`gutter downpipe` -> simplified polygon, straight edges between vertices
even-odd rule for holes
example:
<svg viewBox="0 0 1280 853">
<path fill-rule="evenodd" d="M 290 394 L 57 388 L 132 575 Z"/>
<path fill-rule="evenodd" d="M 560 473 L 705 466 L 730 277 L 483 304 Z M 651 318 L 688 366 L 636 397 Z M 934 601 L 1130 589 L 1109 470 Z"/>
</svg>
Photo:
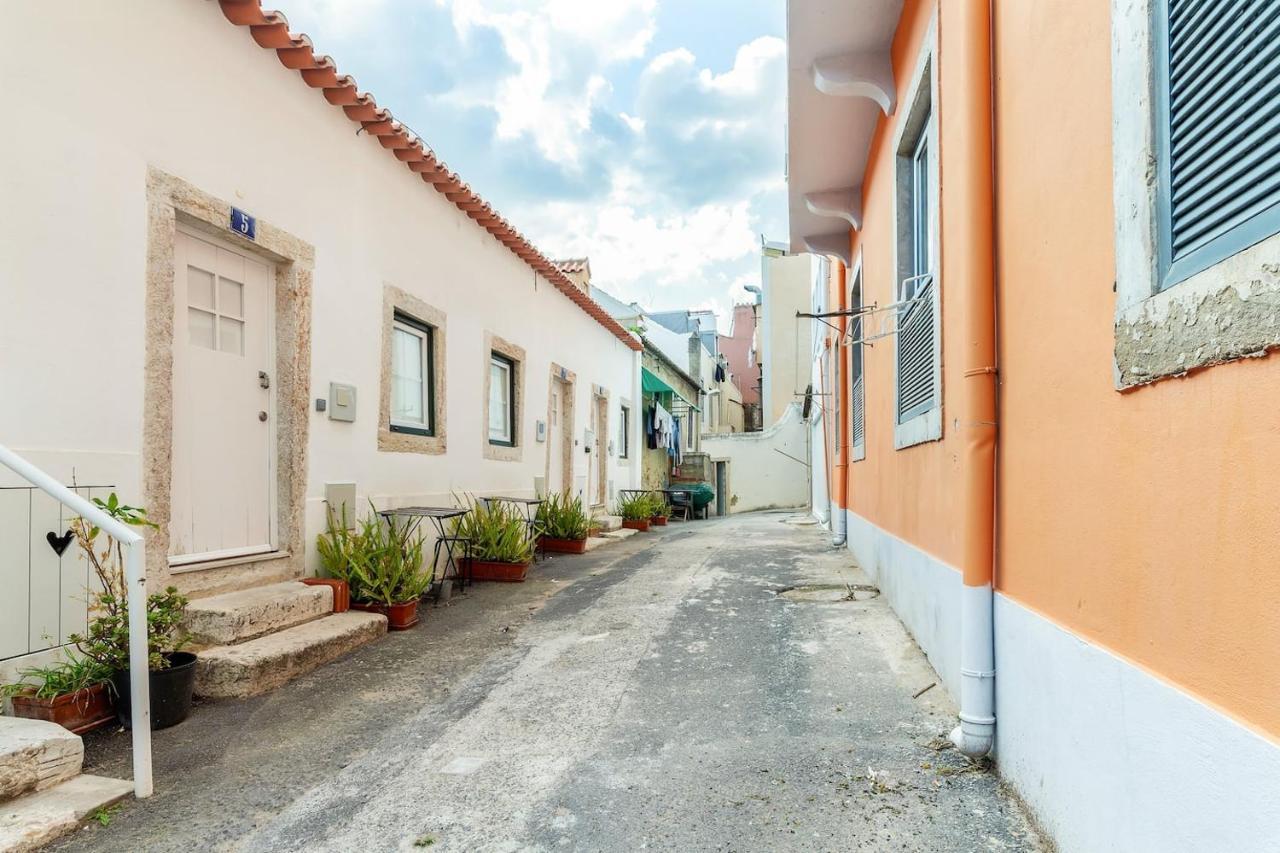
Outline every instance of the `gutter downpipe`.
<svg viewBox="0 0 1280 853">
<path fill-rule="evenodd" d="M 848 463 L 850 453 L 849 438 L 846 428 L 852 400 L 845 400 L 840 409 L 842 416 L 835 426 L 835 433 L 838 438 L 833 475 L 836 479 L 835 491 L 836 496 L 832 510 L 832 547 L 837 548 L 844 547 L 847 541 Z M 838 297 L 836 301 L 839 310 L 847 309 L 846 296 L 846 282 L 847 268 L 842 261 L 836 259 L 833 274 L 837 287 Z M 843 339 L 849 318 L 841 318 L 841 335 L 834 350 L 834 359 L 842 359 L 839 341 Z M 841 387 L 832 389 L 834 394 L 841 395 L 849 377 L 844 371 L 833 371 L 841 376 Z"/>
<path fill-rule="evenodd" d="M 958 108 L 967 119 L 957 130 L 953 200 L 958 200 L 954 244 L 959 247 L 955 293 L 962 303 L 964 389 L 961 414 L 964 517 L 962 535 L 963 580 L 961 632 L 961 689 L 959 723 L 950 737 L 960 751 L 973 759 L 989 754 L 995 737 L 995 670 L 993 604 L 997 396 L 994 259 L 993 86 L 992 65 L 992 0 L 962 0 L 948 7 L 956 12 L 951 73 Z"/>
</svg>

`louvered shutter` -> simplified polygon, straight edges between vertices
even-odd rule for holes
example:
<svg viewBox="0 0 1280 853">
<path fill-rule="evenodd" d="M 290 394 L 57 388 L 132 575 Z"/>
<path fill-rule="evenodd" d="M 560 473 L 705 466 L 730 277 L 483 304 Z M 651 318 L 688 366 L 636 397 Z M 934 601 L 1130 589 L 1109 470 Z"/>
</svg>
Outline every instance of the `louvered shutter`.
<svg viewBox="0 0 1280 853">
<path fill-rule="evenodd" d="M 1167 17 L 1163 40 L 1163 84 L 1165 171 L 1167 182 L 1165 251 L 1172 281 L 1188 276 L 1280 230 L 1280 84 L 1280 4 L 1272 0 L 1166 0 Z"/>
<path fill-rule="evenodd" d="M 934 309 L 935 289 L 931 278 L 924 280 L 914 302 L 901 311 L 897 339 L 898 423 L 903 423 L 933 408 L 935 401 L 935 314 Z"/>
<path fill-rule="evenodd" d="M 864 379 L 860 374 L 853 382 L 851 398 L 852 420 L 852 445 L 856 448 L 864 445 L 865 435 L 865 424 Z"/>
</svg>

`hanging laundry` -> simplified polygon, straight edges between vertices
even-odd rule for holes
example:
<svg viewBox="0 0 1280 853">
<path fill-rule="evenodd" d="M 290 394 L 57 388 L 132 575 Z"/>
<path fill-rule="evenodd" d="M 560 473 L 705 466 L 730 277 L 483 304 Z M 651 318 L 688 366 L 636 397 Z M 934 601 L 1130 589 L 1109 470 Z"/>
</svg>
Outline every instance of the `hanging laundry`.
<svg viewBox="0 0 1280 853">
<path fill-rule="evenodd" d="M 650 449 L 657 449 L 658 445 L 657 440 L 657 432 L 655 426 L 655 406 L 650 406 L 645 409 L 644 417 L 646 440 L 646 446 Z"/>
</svg>

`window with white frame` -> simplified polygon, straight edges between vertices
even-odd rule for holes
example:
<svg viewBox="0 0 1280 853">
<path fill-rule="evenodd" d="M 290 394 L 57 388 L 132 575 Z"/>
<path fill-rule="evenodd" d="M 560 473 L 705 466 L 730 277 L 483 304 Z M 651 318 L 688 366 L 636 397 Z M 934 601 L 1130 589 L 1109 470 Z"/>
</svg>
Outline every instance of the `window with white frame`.
<svg viewBox="0 0 1280 853">
<path fill-rule="evenodd" d="M 851 319 L 849 352 L 850 366 L 850 441 L 853 461 L 865 458 L 865 386 L 863 354 L 863 318 L 858 313 L 863 305 L 861 267 L 859 266 L 854 276 L 849 305 L 853 315 Z"/>
<path fill-rule="evenodd" d="M 431 326 L 396 311 L 392 328 L 391 359 L 390 428 L 393 432 L 401 432 L 429 436 L 434 434 L 433 331 Z"/>
<path fill-rule="evenodd" d="M 513 360 L 495 352 L 490 357 L 488 424 L 489 443 L 502 446 L 515 446 L 515 364 Z"/>
<path fill-rule="evenodd" d="M 1156 133 L 1159 179 L 1157 212 L 1159 264 L 1157 286 L 1163 290 L 1280 231 L 1280 137 L 1275 130 L 1280 118 L 1280 52 L 1276 38 L 1280 23 L 1280 7 L 1262 2 L 1248 13 L 1205 0 L 1155 0 L 1154 18 Z"/>
<path fill-rule="evenodd" d="M 924 55 L 914 76 L 909 110 L 897 133 L 895 187 L 897 329 L 894 338 L 895 394 L 895 447 L 902 448 L 941 437 L 941 355 L 937 265 L 938 190 L 937 177 L 937 131 L 934 119 L 932 57 Z"/>
</svg>

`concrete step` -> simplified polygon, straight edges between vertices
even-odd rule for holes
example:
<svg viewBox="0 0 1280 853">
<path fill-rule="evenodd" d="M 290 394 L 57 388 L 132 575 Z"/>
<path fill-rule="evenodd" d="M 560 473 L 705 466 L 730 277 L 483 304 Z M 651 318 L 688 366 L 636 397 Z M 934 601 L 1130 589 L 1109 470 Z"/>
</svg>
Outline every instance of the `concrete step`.
<svg viewBox="0 0 1280 853">
<path fill-rule="evenodd" d="M 192 647 L 197 649 L 241 643 L 317 619 L 333 612 L 333 590 L 327 586 L 316 586 L 290 581 L 193 600 L 188 607 L 183 626 L 189 634 Z"/>
<path fill-rule="evenodd" d="M 627 528 L 619 528 L 619 529 L 603 533 L 602 537 L 613 540 L 623 540 L 632 536 L 636 535 L 639 531 Z"/>
<path fill-rule="evenodd" d="M 0 850 L 9 853 L 24 853 L 36 850 L 65 834 L 75 831 L 79 825 L 100 809 L 108 806 L 126 796 L 132 791 L 133 785 L 128 781 L 90 775 L 78 775 L 49 789 L 32 793 L 0 805 Z"/>
<path fill-rule="evenodd" d="M 610 544 L 616 540 L 600 537 L 589 537 L 586 542 L 586 551 L 590 552 L 602 546 Z"/>
<path fill-rule="evenodd" d="M 31 792 L 45 790 L 80 774 L 83 762 L 83 744 L 81 738 L 53 722 L 0 716 L 0 801 L 12 799 Z M 8 849 L 0 845 L 0 850 Z"/>
<path fill-rule="evenodd" d="M 622 524 L 622 517 L 614 515 L 595 516 L 595 523 L 600 527 L 603 532 L 610 532 L 620 529 Z"/>
<path fill-rule="evenodd" d="M 242 643 L 205 649 L 198 656 L 195 692 L 198 696 L 215 698 L 248 697 L 268 692 L 383 635 L 387 630 L 387 619 L 379 614 L 350 611 L 331 615 Z"/>
</svg>

